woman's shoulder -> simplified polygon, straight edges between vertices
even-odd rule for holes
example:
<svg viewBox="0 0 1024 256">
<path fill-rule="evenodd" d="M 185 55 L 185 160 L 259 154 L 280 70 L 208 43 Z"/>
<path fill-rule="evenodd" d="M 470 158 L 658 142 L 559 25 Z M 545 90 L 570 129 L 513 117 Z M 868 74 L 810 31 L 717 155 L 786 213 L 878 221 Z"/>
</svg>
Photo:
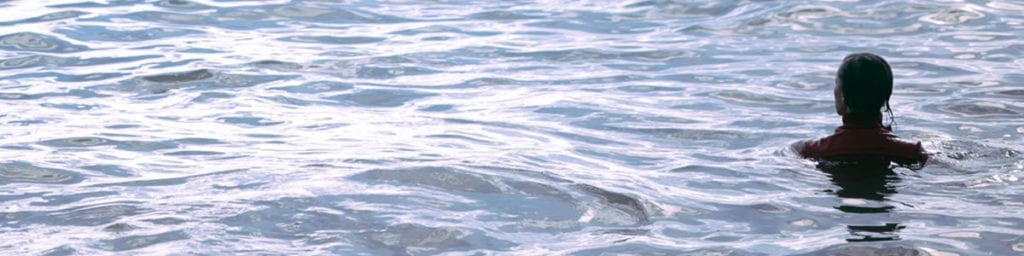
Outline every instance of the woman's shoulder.
<svg viewBox="0 0 1024 256">
<path fill-rule="evenodd" d="M 884 129 L 873 130 L 869 129 L 854 129 L 850 130 L 840 130 L 833 134 L 819 139 L 801 141 L 799 147 L 794 146 L 794 150 L 799 153 L 802 157 L 816 159 L 849 155 L 876 155 L 889 157 L 900 163 L 918 161 L 922 163 L 927 160 L 927 156 L 920 142 L 905 140 Z"/>
</svg>

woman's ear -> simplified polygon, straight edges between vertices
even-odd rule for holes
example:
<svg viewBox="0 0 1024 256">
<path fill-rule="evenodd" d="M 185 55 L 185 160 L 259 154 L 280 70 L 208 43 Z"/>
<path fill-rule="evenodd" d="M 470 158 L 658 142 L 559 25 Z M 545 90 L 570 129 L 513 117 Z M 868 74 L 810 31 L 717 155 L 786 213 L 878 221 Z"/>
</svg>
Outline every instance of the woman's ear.
<svg viewBox="0 0 1024 256">
<path fill-rule="evenodd" d="M 835 81 L 834 98 L 836 113 L 841 116 L 846 115 L 848 111 L 847 107 L 845 103 L 844 98 L 841 87 L 841 84 L 838 79 Z"/>
</svg>

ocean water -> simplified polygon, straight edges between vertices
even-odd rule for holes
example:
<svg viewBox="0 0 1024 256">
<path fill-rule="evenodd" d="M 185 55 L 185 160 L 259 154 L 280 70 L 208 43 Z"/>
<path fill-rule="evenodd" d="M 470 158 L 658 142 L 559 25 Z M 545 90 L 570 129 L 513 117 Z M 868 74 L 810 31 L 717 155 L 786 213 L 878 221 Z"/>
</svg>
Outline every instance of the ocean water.
<svg viewBox="0 0 1024 256">
<path fill-rule="evenodd" d="M 1018 1 L 766 1 L 762 0 L 498 1 L 128 1 L 0 1 L 0 255 L 234 255 L 939 255 L 1019 255 L 1024 253 L 1024 5 Z M 833 74 L 843 55 L 863 51 L 877 52 L 893 64 L 896 86 L 892 100 L 898 136 L 921 141 L 933 158 L 923 170 L 820 169 L 786 149 L 793 142 L 827 135 L 841 122 L 832 105 Z"/>
</svg>

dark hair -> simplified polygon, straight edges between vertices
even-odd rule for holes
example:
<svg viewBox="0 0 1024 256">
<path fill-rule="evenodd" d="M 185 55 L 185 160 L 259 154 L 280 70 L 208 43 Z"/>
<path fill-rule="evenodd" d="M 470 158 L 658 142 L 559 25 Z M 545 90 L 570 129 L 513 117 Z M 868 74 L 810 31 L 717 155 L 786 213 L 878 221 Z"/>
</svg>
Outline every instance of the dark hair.
<svg viewBox="0 0 1024 256">
<path fill-rule="evenodd" d="M 894 121 L 893 114 L 888 102 L 891 96 L 893 88 L 893 77 L 890 65 L 881 57 L 875 54 L 865 52 L 851 54 L 845 57 L 837 72 L 837 80 L 840 84 L 844 102 L 848 109 L 849 114 L 876 117 L 880 117 L 883 106 L 890 117 L 890 127 Z"/>
</svg>

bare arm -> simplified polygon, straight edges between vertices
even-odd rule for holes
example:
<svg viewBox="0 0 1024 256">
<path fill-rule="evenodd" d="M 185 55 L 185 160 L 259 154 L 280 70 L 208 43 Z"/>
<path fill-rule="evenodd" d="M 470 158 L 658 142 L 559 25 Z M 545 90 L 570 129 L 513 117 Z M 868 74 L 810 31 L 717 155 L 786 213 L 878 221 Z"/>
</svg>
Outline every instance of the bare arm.
<svg viewBox="0 0 1024 256">
<path fill-rule="evenodd" d="M 793 153 L 799 156 L 804 157 L 802 153 L 807 142 L 807 140 L 800 140 L 793 143 L 789 146 L 789 148 L 792 152 Z"/>
<path fill-rule="evenodd" d="M 927 162 L 929 158 L 929 153 L 924 150 L 920 142 L 917 143 L 918 151 L 918 157 L 911 159 L 898 159 L 894 160 L 898 165 L 914 170 L 919 170 L 923 168 Z"/>
</svg>

